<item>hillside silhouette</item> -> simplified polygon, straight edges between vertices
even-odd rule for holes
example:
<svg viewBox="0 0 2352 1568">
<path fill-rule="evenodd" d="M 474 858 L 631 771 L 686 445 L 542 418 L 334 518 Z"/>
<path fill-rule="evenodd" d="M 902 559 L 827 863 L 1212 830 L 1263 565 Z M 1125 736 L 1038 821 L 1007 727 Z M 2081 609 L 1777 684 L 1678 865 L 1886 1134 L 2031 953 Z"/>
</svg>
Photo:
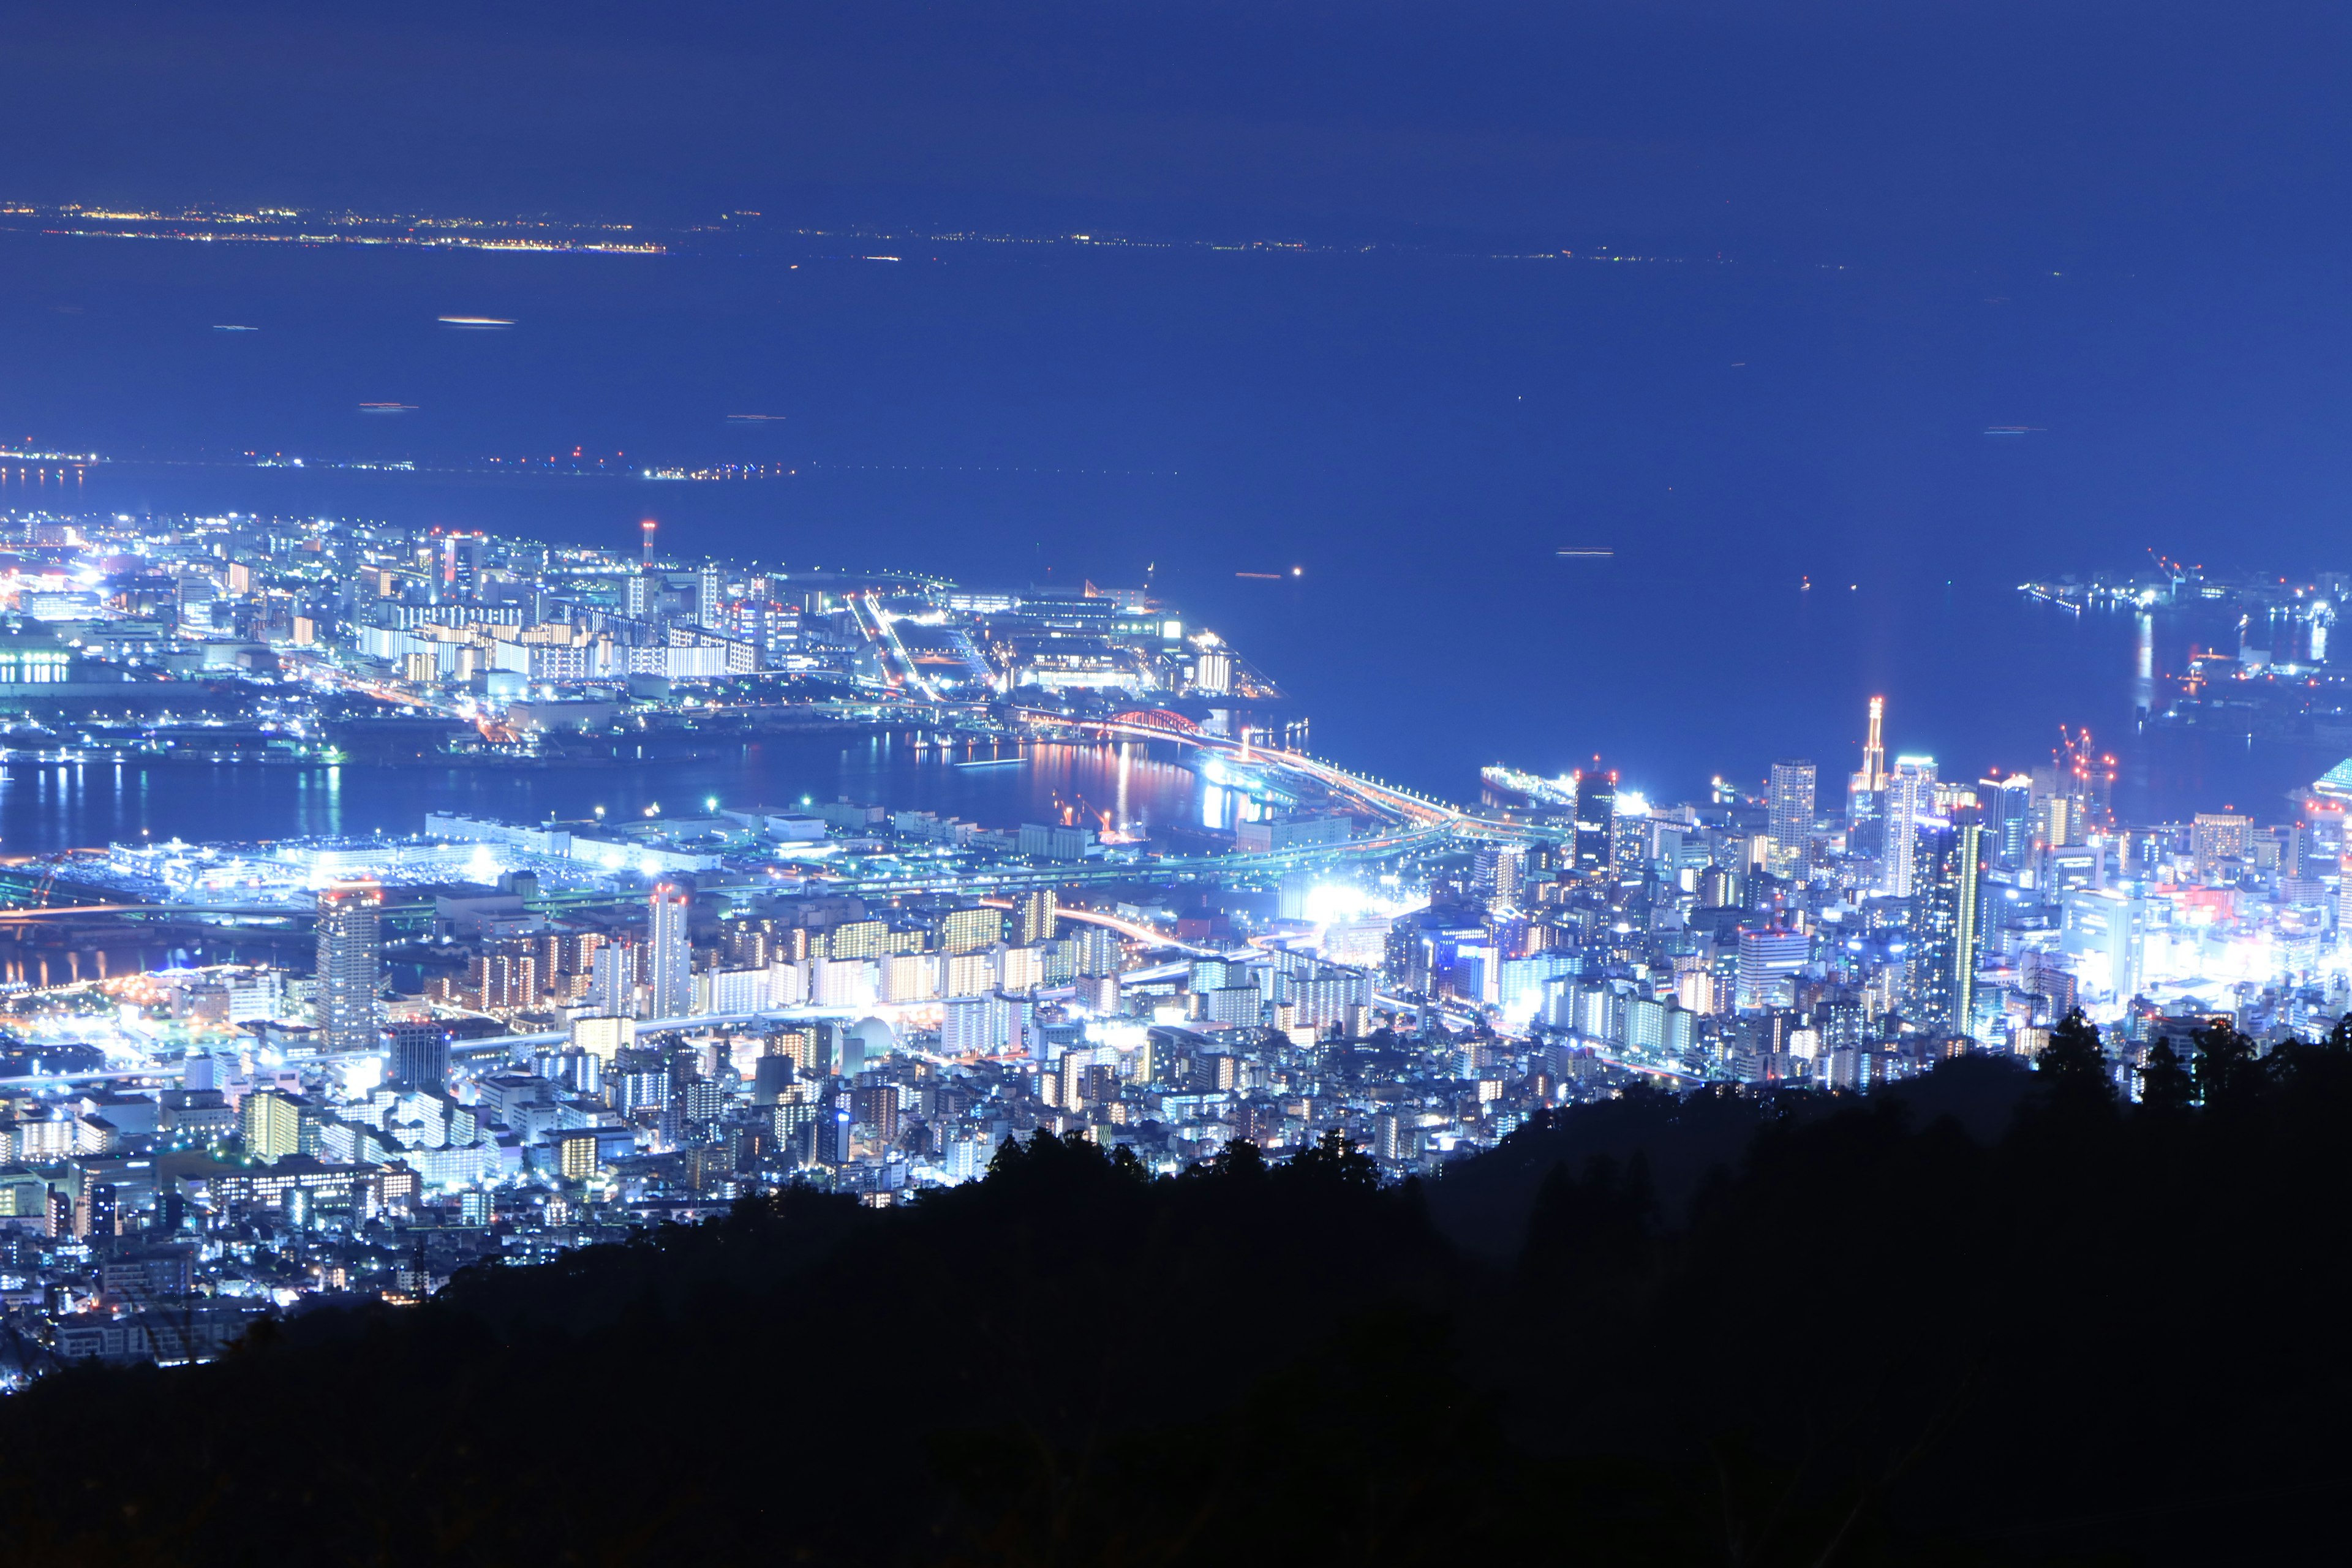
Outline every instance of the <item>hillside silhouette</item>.
<svg viewBox="0 0 2352 1568">
<path fill-rule="evenodd" d="M 92 1564 L 730 1562 L 1116 1565 L 1262 1562 L 1824 1564 L 2278 1561 L 2330 1538 L 2347 1488 L 2343 1325 L 2352 1283 L 2352 1034 L 2261 1055 L 2225 1028 L 2149 1062 L 2138 1105 L 2119 1103 L 2088 1029 L 2068 1025 L 2035 1072 L 1966 1058 L 1883 1096 L 1643 1095 L 1545 1117 L 1436 1182 L 1388 1188 L 1337 1138 L 1275 1165 L 1244 1144 L 1181 1176 L 1150 1180 L 1128 1155 L 1042 1135 L 1001 1150 L 985 1180 L 880 1212 L 805 1190 L 743 1203 L 723 1222 L 659 1230 L 536 1268 L 474 1270 L 420 1309 L 314 1312 L 253 1336 L 220 1363 L 182 1371 L 73 1369 L 0 1405 L 0 1497 L 18 1560 Z"/>
</svg>

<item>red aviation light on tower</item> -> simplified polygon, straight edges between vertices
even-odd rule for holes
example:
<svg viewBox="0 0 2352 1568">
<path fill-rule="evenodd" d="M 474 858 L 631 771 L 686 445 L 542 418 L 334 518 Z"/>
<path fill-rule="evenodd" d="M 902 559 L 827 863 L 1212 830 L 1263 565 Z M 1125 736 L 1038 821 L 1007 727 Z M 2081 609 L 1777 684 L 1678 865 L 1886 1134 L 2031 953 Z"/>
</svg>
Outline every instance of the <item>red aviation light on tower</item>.
<svg viewBox="0 0 2352 1568">
<path fill-rule="evenodd" d="M 655 520 L 647 519 L 641 521 L 643 564 L 649 569 L 654 564 L 656 535 L 658 524 Z"/>
</svg>

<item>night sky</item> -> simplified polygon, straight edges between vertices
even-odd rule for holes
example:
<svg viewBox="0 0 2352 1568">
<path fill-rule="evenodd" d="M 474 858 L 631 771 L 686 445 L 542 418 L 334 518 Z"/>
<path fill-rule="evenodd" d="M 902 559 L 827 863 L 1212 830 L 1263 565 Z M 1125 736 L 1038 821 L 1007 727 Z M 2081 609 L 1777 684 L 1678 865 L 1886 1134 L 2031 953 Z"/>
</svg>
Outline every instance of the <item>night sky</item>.
<svg viewBox="0 0 2352 1568">
<path fill-rule="evenodd" d="M 225 201 L 573 211 L 687 219 L 719 208 L 771 205 L 877 222 L 1036 226 L 1121 224 L 1172 234 L 1242 226 L 1360 239 L 1423 230 L 1774 249 L 1805 258 L 2148 257 L 2340 244 L 2347 154 L 2344 13 L 2327 5 L 2028 4 L 553 4 L 248 5 L 93 5 L 12 6 L 5 125 L 13 195 L 55 201 Z"/>
<path fill-rule="evenodd" d="M 137 459 L 104 476 L 105 505 L 334 510 L 615 540 L 658 510 L 680 547 L 811 563 L 931 566 L 978 581 L 1159 578 L 1298 690 L 1331 753 L 1460 795 L 1485 761 L 1553 769 L 1603 750 L 1659 795 L 1799 752 L 1849 768 L 1864 695 L 1888 693 L 1893 741 L 1971 770 L 2042 761 L 2059 722 L 2111 727 L 2122 703 L 2125 628 L 2049 625 L 2012 602 L 2021 578 L 2174 556 L 2299 572 L 2346 564 L 2347 120 L 2344 16 L 2323 6 L 1787 5 L 72 5 L 11 10 L 2 197 L 35 204 L 297 206 L 629 222 L 674 244 L 663 258 L 341 253 L 0 234 L 0 433 Z M 675 459 L 798 464 L 793 485 L 690 495 L 434 479 L 338 487 L 180 465 L 250 448 L 448 465 L 572 445 Z M 2293 782 L 2306 758 L 2165 773 L 2167 808 Z M 1078 232 L 1168 243 L 1160 250 L 925 239 L 968 230 L 1041 242 Z M 513 317 L 510 333 L 463 335 L 435 326 L 448 312 Z M 801 230 L 887 234 L 901 263 Z M 1233 573 L 1296 564 L 1305 577 L 1265 592 Z M 1610 563 L 1564 565 L 1556 548 L 1614 547 Z M 1279 240 L 1310 252 L 1210 249 Z"/>
</svg>

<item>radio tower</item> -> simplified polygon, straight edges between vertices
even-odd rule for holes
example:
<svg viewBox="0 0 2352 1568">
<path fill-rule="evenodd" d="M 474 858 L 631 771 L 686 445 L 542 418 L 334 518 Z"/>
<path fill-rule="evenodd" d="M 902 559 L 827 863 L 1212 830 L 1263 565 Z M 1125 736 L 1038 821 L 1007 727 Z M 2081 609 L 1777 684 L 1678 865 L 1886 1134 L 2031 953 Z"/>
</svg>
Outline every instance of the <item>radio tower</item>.
<svg viewBox="0 0 2352 1568">
<path fill-rule="evenodd" d="M 1869 700 L 1867 737 L 1863 752 L 1861 769 L 1849 776 L 1847 795 L 1847 816 L 1850 847 L 1867 850 L 1874 842 L 1887 782 L 1883 739 L 1884 697 L 1874 697 Z"/>
</svg>

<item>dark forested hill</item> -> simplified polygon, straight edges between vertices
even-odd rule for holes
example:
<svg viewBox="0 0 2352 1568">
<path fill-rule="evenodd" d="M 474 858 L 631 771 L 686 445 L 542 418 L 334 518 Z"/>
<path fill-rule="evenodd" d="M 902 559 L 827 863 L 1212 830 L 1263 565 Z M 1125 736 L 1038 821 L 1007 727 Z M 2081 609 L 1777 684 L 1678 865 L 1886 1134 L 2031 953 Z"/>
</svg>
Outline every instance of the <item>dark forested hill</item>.
<svg viewBox="0 0 2352 1568">
<path fill-rule="evenodd" d="M 193 1371 L 72 1371 L 0 1405 L 0 1494 L 14 1560 L 85 1563 L 1220 1563 L 1240 1562 L 1789 1563 L 2281 1561 L 2329 1536 L 2347 1490 L 2345 1324 L 2352 1299 L 2352 1047 L 2293 1047 L 2255 1062 L 2225 1041 L 2190 1064 L 2156 1063 L 2140 1107 L 2124 1108 L 2063 1041 L 2041 1074 L 1962 1062 L 1896 1095 L 1850 1099 L 1637 1098 L 1550 1118 L 1428 1189 L 1379 1189 L 1368 1163 L 1332 1145 L 1270 1169 L 1246 1147 L 1180 1179 L 1154 1181 L 1088 1144 L 1042 1139 L 1003 1152 L 988 1180 L 882 1212 L 803 1192 L 744 1205 L 727 1221 L 460 1279 L 424 1309 L 312 1313 Z"/>
</svg>

